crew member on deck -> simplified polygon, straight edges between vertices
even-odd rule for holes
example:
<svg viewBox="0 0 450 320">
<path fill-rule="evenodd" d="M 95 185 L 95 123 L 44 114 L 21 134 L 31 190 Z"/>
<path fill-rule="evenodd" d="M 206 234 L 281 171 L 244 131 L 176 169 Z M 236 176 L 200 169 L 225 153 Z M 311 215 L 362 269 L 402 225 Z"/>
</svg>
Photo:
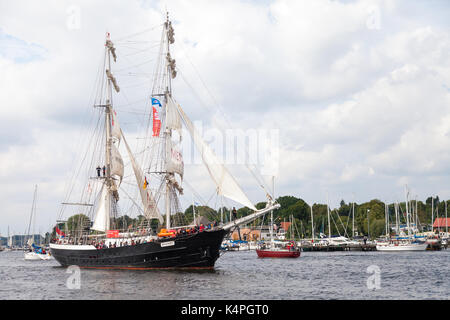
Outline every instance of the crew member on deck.
<svg viewBox="0 0 450 320">
<path fill-rule="evenodd" d="M 237 212 L 235 208 L 236 207 L 233 207 L 232 214 L 233 221 L 234 220 L 236 220 L 237 216 Z"/>
<path fill-rule="evenodd" d="M 107 167 L 103 166 L 103 177 L 107 176 L 106 175 L 106 168 Z"/>
<path fill-rule="evenodd" d="M 97 168 L 96 167 L 98 177 L 100 177 L 100 173 L 101 169 L 99 165 Z"/>
</svg>

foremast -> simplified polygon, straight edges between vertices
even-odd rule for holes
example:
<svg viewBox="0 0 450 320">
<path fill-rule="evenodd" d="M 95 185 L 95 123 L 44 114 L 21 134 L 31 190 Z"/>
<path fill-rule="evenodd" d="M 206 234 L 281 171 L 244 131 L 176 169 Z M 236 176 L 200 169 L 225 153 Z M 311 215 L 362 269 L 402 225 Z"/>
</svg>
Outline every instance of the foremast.
<svg viewBox="0 0 450 320">
<path fill-rule="evenodd" d="M 110 37 L 108 36 L 105 44 L 106 48 L 108 64 L 108 69 L 106 69 L 107 81 L 107 97 L 105 107 L 105 130 L 106 135 L 105 144 L 106 142 L 105 151 L 105 163 L 106 169 L 105 184 L 107 191 L 105 195 L 106 197 L 107 210 L 106 211 L 108 214 L 106 220 L 106 230 L 110 230 L 110 224 L 111 202 L 114 182 L 112 181 L 111 172 L 111 160 L 112 156 L 111 154 L 112 150 L 111 127 L 110 125 L 111 121 L 112 97 L 112 88 L 111 83 L 113 78 L 111 71 L 111 50 L 108 44 L 108 40 L 112 47 L 112 42 L 108 38 Z M 119 197 L 116 198 L 116 202 Z"/>
<path fill-rule="evenodd" d="M 105 45 L 106 73 L 106 98 L 105 103 L 97 106 L 104 108 L 105 122 L 105 162 L 103 170 L 103 178 L 99 174 L 97 178 L 104 180 L 96 212 L 96 217 L 92 229 L 99 231 L 106 231 L 110 229 L 110 225 L 111 213 L 117 211 L 117 203 L 119 200 L 118 188 L 123 176 L 123 161 L 117 148 L 116 143 L 118 144 L 120 140 L 120 135 L 117 130 L 118 126 L 113 107 L 112 98 L 112 92 L 113 88 L 118 93 L 120 89 L 115 78 L 112 73 L 111 68 L 111 57 L 116 61 L 115 47 L 110 38 L 110 34 L 107 33 Z"/>
</svg>

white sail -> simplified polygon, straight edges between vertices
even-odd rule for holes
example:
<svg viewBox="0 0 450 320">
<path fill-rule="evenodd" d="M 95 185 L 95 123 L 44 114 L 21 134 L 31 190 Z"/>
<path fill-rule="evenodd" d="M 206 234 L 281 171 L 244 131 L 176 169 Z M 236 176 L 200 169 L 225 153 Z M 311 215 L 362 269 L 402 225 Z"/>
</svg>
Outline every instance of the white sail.
<svg viewBox="0 0 450 320">
<path fill-rule="evenodd" d="M 147 219 L 151 219 L 153 218 L 158 219 L 161 224 L 163 219 L 160 213 L 155 200 L 154 199 L 149 187 L 148 186 L 145 178 L 141 169 L 137 163 L 125 138 L 122 131 L 122 137 L 126 147 L 129 156 L 131 161 L 136 180 L 140 193 L 144 209 L 144 214 Z"/>
<path fill-rule="evenodd" d="M 104 184 L 100 192 L 100 196 L 97 203 L 95 217 L 93 225 L 91 229 L 99 231 L 105 231 L 109 230 L 110 222 L 110 194 L 107 186 Z"/>
<path fill-rule="evenodd" d="M 170 152 L 166 168 L 167 172 L 174 173 L 178 173 L 182 179 L 184 172 L 184 164 L 182 154 L 180 150 L 179 144 L 177 144 L 170 140 Z"/>
<path fill-rule="evenodd" d="M 120 126 L 118 120 L 117 114 L 115 110 L 111 108 L 111 136 L 118 140 L 120 140 L 121 136 Z"/>
<path fill-rule="evenodd" d="M 190 134 L 197 148 L 201 154 L 204 163 L 212 179 L 215 183 L 217 187 L 217 193 L 235 201 L 247 207 L 256 211 L 257 209 L 244 193 L 234 178 L 223 165 L 208 145 L 204 141 L 190 120 L 184 112 L 179 104 L 176 104 L 178 111 Z"/>
<path fill-rule="evenodd" d="M 178 108 L 177 103 L 173 101 L 172 97 L 168 96 L 168 98 L 166 106 L 166 127 L 169 129 L 181 131 L 182 126 L 180 116 L 177 110 Z"/>
<path fill-rule="evenodd" d="M 111 149 L 111 157 L 112 155 L 111 164 L 111 175 L 114 175 L 120 177 L 120 181 L 122 180 L 124 173 L 124 165 L 123 160 L 120 154 L 120 153 L 114 144 L 112 144 Z"/>
</svg>

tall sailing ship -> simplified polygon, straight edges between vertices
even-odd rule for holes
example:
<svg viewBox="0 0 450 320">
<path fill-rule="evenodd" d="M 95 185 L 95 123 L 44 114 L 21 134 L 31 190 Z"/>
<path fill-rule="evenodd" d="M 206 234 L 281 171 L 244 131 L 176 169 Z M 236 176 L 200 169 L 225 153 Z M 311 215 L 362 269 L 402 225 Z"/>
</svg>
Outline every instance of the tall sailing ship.
<svg viewBox="0 0 450 320">
<path fill-rule="evenodd" d="M 114 90 L 118 94 L 120 89 L 112 70 L 112 64 L 117 60 L 116 49 L 108 33 L 106 38 L 103 77 L 104 88 L 101 103 L 95 105 L 104 121 L 101 148 L 93 148 L 94 151 L 102 150 L 100 155 L 92 155 L 91 176 L 87 176 L 89 183 L 82 193 L 87 191 L 96 198 L 86 202 L 89 197 L 81 195 L 81 202 L 71 203 L 63 203 L 63 206 L 76 206 L 78 212 L 86 212 L 94 221 L 86 226 L 81 219 L 77 230 L 69 230 L 66 220 L 64 227 L 56 225 L 57 238 L 50 245 L 52 256 L 63 266 L 75 265 L 86 268 L 145 269 L 160 268 L 212 268 L 219 257 L 219 250 L 224 237 L 238 225 L 248 223 L 279 206 L 266 191 L 267 203 L 264 209 L 258 210 L 248 198 L 234 178 L 203 139 L 187 115 L 175 99 L 172 90 L 172 80 L 176 77 L 177 71 L 175 61 L 171 56 L 170 45 L 174 43 L 174 30 L 168 16 L 163 25 L 158 62 L 151 95 L 152 113 L 151 118 L 152 128 L 150 137 L 159 141 L 154 148 L 147 148 L 152 154 L 139 162 L 131 149 L 119 124 L 117 113 L 113 105 Z M 182 155 L 179 147 L 183 124 L 190 135 L 216 188 L 217 195 L 228 198 L 253 210 L 251 214 L 227 223 L 221 223 L 201 231 L 196 225 L 174 226 L 172 215 L 181 211 L 179 198 L 183 193 L 184 165 Z M 119 229 L 113 224 L 119 220 L 121 195 L 125 192 L 121 185 L 124 174 L 124 163 L 119 146 L 124 146 L 134 174 L 134 187 L 140 202 L 132 204 L 139 207 L 147 223 L 141 225 L 139 229 Z M 153 173 L 155 177 L 148 180 L 143 169 L 143 165 L 154 168 Z M 104 161 L 104 166 L 95 168 L 94 160 Z M 155 191 L 149 187 L 152 182 L 159 184 Z M 159 233 L 155 232 L 155 227 L 151 224 L 157 221 Z M 156 162 L 144 163 L 150 158 L 156 158 Z"/>
</svg>

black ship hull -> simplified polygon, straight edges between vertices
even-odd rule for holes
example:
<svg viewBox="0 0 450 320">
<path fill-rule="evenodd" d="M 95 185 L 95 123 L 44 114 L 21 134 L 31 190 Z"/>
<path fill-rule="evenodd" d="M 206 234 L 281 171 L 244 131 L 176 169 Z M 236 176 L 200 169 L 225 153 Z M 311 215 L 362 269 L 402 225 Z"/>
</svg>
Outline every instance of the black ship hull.
<svg viewBox="0 0 450 320">
<path fill-rule="evenodd" d="M 224 237 L 229 232 L 222 229 L 206 231 L 175 238 L 162 239 L 145 243 L 113 248 L 82 250 L 77 250 L 75 246 L 64 248 L 65 245 L 51 246 L 51 254 L 62 266 L 66 267 L 71 265 L 75 265 L 84 268 L 121 269 L 143 269 L 191 268 L 212 269 L 220 254 L 219 250 Z"/>
</svg>

